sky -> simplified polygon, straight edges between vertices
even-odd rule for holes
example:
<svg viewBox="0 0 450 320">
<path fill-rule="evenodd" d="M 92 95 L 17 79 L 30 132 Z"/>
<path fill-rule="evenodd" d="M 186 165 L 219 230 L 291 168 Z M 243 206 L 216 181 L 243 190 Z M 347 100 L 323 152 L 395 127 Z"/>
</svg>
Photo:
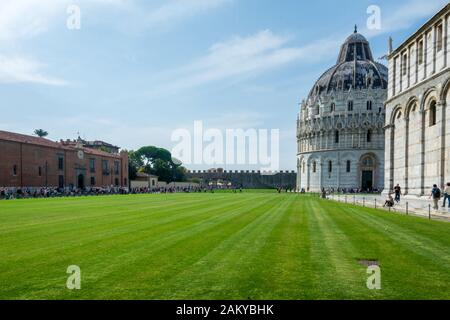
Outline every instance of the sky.
<svg viewBox="0 0 450 320">
<path fill-rule="evenodd" d="M 74 139 L 79 135 L 87 140 L 105 140 L 130 151 L 149 144 L 172 150 L 177 143 L 171 140 L 172 133 L 179 128 L 193 131 L 194 121 L 202 121 L 204 128 L 229 129 L 279 129 L 280 170 L 294 170 L 296 166 L 296 121 L 300 103 L 307 95 L 317 78 L 327 69 L 335 64 L 340 46 L 357 24 L 360 32 L 369 39 L 375 58 L 387 54 L 389 35 L 394 39 L 394 47 L 398 45 L 448 2 L 441 0 L 405 0 L 389 1 L 343 0 L 339 1 L 257 0 L 0 0 L 0 129 L 31 135 L 35 129 L 41 128 L 49 132 L 49 140 Z M 367 29 L 367 21 L 371 15 L 367 10 L 372 4 L 380 7 L 380 30 Z M 206 169 L 214 165 L 201 163 L 186 166 L 191 169 Z M 74 4 L 79 10 L 79 28 L 73 28 L 78 11 L 72 11 Z M 238 169 L 231 164 L 223 164 L 224 169 Z M 239 169 L 253 169 L 250 165 L 240 165 Z"/>
</svg>

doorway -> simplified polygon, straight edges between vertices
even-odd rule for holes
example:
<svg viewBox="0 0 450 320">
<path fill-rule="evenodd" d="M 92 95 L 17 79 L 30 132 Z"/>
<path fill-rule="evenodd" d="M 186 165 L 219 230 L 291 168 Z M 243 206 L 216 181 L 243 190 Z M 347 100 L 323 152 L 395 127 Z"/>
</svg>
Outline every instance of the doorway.
<svg viewBox="0 0 450 320">
<path fill-rule="evenodd" d="M 85 187 L 84 179 L 84 175 L 82 174 L 80 174 L 78 175 L 77 188 L 82 189 L 86 188 Z"/>
<path fill-rule="evenodd" d="M 373 171 L 365 170 L 363 171 L 362 172 L 362 182 L 361 184 L 362 188 L 364 191 L 369 190 L 369 191 L 373 189 Z"/>
</svg>

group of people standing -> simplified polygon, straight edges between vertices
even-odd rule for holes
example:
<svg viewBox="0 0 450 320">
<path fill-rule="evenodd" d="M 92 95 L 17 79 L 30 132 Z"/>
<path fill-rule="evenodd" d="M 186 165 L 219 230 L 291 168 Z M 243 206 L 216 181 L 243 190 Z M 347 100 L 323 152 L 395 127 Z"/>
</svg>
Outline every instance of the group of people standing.
<svg viewBox="0 0 450 320">
<path fill-rule="evenodd" d="M 439 202 L 443 197 L 443 202 L 442 207 L 446 208 L 445 207 L 448 199 L 448 207 L 450 212 L 450 182 L 445 185 L 443 192 L 435 183 L 433 186 L 429 195 L 429 199 L 432 199 L 433 203 L 433 209 L 438 211 L 439 207 Z M 387 198 L 384 206 L 390 207 L 394 206 L 395 202 L 400 204 L 401 194 L 402 196 L 401 188 L 399 184 L 394 187 L 394 198 L 392 198 L 391 192 L 388 196 L 388 200 Z"/>
</svg>

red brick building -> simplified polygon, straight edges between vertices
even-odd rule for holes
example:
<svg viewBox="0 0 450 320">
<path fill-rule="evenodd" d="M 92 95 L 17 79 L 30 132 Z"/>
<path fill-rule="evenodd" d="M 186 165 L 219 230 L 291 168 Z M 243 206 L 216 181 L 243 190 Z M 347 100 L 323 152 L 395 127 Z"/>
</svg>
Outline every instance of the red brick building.
<svg viewBox="0 0 450 320">
<path fill-rule="evenodd" d="M 128 187 L 128 156 L 127 152 L 115 153 L 109 153 L 99 150 L 85 147 L 81 142 L 68 141 L 54 142 L 47 139 L 3 131 L 0 131 L 0 187 L 75 187 L 79 188 L 90 187 L 100 187 L 113 186 Z"/>
</svg>

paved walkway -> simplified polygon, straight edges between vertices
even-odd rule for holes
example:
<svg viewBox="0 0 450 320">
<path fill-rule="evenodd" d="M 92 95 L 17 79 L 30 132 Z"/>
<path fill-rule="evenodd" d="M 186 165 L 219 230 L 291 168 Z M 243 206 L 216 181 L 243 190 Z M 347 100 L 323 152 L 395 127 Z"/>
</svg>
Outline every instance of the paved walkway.
<svg viewBox="0 0 450 320">
<path fill-rule="evenodd" d="M 380 195 L 340 195 L 334 194 L 326 196 L 328 199 L 341 202 L 346 202 L 349 204 L 353 204 L 367 207 L 383 209 L 394 213 L 405 214 L 430 218 L 434 220 L 444 220 L 450 222 L 450 211 L 448 207 L 444 208 L 442 206 L 443 200 L 439 200 L 439 210 L 435 211 L 432 207 L 432 200 L 427 198 L 402 198 L 399 204 L 396 203 L 393 208 L 383 208 L 386 198 Z"/>
</svg>

